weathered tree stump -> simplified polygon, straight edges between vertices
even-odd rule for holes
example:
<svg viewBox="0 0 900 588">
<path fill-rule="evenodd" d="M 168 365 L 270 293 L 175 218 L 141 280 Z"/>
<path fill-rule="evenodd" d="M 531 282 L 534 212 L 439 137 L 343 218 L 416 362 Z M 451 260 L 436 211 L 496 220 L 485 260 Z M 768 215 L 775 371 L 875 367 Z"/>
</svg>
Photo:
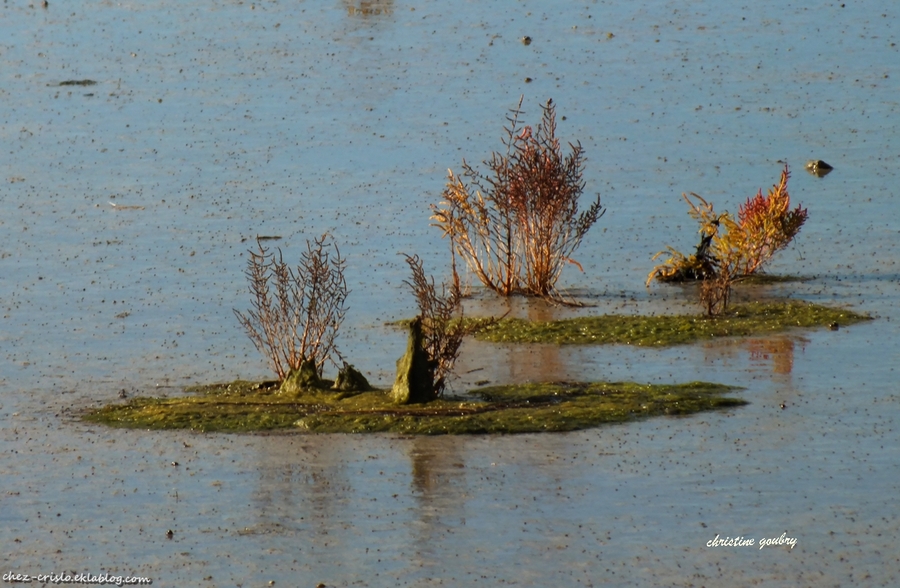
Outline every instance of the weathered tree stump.
<svg viewBox="0 0 900 588">
<path fill-rule="evenodd" d="M 424 403 L 435 399 L 434 371 L 432 364 L 424 347 L 424 340 L 421 317 L 417 317 L 410 323 L 406 353 L 397 362 L 397 374 L 391 393 L 392 400 L 398 404 L 405 404 Z"/>
<path fill-rule="evenodd" d="M 299 368 L 290 372 L 280 385 L 279 392 L 287 394 L 296 394 L 304 390 L 321 388 L 323 386 L 318 374 L 315 363 L 310 360 L 303 360 Z"/>
</svg>

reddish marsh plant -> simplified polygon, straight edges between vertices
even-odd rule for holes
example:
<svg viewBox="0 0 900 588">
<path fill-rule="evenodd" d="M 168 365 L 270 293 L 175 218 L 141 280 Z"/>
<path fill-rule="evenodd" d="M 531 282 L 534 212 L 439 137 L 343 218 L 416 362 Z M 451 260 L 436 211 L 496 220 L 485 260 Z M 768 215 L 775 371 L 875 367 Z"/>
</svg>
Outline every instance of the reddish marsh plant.
<svg viewBox="0 0 900 588">
<path fill-rule="evenodd" d="M 582 268 L 571 257 L 590 228 L 605 213 L 599 198 L 586 210 L 579 213 L 578 201 L 586 186 L 583 180 L 584 160 L 581 143 L 569 143 L 570 153 L 564 156 L 556 131 L 555 105 L 550 99 L 542 108 L 542 118 L 537 127 L 521 126 L 520 121 L 522 99 L 507 119 L 505 153 L 494 152 L 484 164 L 488 170 L 485 174 L 462 161 L 462 178 L 448 169 L 448 182 L 440 205 L 433 207 L 436 224 L 450 240 L 454 281 L 458 284 L 456 257 L 460 256 L 468 267 L 485 286 L 505 297 L 518 292 L 545 297 L 559 297 L 555 286 L 565 265 L 570 263 Z"/>
<path fill-rule="evenodd" d="M 779 182 L 773 186 L 764 198 L 760 189 L 757 195 L 739 207 L 738 222 L 741 229 L 739 242 L 733 245 L 743 251 L 742 267 L 738 269 L 742 275 L 753 275 L 779 251 L 785 248 L 799 232 L 808 215 L 808 211 L 799 205 L 790 211 L 790 197 L 786 187 L 790 174 L 786 164 Z"/>
<path fill-rule="evenodd" d="M 303 253 L 296 269 L 291 268 L 283 261 L 281 249 L 277 249 L 277 255 L 266 248 L 257 240 L 258 252 L 249 251 L 250 255 L 245 273 L 250 283 L 252 308 L 245 314 L 235 309 L 235 314 L 258 350 L 267 357 L 279 380 L 283 380 L 291 371 L 298 370 L 305 361 L 312 362 L 320 376 L 326 359 L 334 362 L 333 355 L 340 356 L 335 346 L 335 339 L 346 314 L 346 298 L 349 293 L 344 276 L 345 263 L 336 245 L 329 245 L 327 235 L 323 235 L 311 243 L 307 240 L 307 250 Z"/>
</svg>

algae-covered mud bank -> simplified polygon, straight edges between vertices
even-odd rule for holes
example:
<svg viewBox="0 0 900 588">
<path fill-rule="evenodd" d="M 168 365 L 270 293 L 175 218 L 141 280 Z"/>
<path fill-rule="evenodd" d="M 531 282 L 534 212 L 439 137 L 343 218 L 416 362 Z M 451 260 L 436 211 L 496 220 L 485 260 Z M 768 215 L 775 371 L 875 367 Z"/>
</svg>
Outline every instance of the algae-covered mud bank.
<svg viewBox="0 0 900 588">
<path fill-rule="evenodd" d="M 239 382 L 193 389 L 194 396 L 174 398 L 136 398 L 125 404 L 111 405 L 87 414 L 85 420 L 118 427 L 154 429 L 187 429 L 204 432 L 244 432 L 283 429 L 293 429 L 310 433 L 387 433 L 429 435 L 454 434 L 503 434 L 572 431 L 610 423 L 619 423 L 658 415 L 684 415 L 707 410 L 743 406 L 744 400 L 721 396 L 735 389 L 728 386 L 698 382 L 681 385 L 642 385 L 631 383 L 557 383 L 486 387 L 470 391 L 476 399 L 443 399 L 420 405 L 396 406 L 385 391 L 370 391 L 349 395 L 326 390 L 307 390 L 294 394 L 280 393 L 274 384 Z"/>
<path fill-rule="evenodd" d="M 619 344 L 645 346 L 661 346 L 683 344 L 721 337 L 769 335 L 800 327 L 833 329 L 867 320 L 871 317 L 846 309 L 840 309 L 799 301 L 781 302 L 753 302 L 736 305 L 728 310 L 724 316 L 714 318 L 693 314 L 666 316 L 607 315 L 582 317 L 553 321 L 531 321 L 515 318 L 506 318 L 479 331 L 476 335 L 479 339 L 494 342 L 519 343 L 588 344 Z"/>
</svg>

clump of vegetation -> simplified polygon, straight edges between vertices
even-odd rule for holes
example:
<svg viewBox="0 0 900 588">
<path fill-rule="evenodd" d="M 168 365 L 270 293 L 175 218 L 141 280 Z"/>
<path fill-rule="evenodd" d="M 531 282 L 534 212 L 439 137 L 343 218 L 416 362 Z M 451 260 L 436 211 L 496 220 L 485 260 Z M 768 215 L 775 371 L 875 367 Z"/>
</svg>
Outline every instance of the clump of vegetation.
<svg viewBox="0 0 900 588">
<path fill-rule="evenodd" d="M 278 382 L 258 383 L 239 381 L 232 383 L 195 388 L 191 396 L 175 398 L 135 398 L 124 404 L 109 405 L 85 415 L 86 420 L 117 427 L 153 429 L 188 429 L 207 432 L 248 432 L 264 430 L 293 429 L 308 433 L 366 433 L 385 432 L 401 434 L 505 434 L 576 430 L 663 415 L 683 415 L 744 405 L 745 401 L 723 395 L 738 389 L 729 386 L 699 382 L 679 385 L 647 385 L 632 383 L 574 383 L 530 384 L 482 388 L 471 391 L 468 398 L 438 399 L 426 405 L 397 406 L 381 391 L 343 394 L 307 389 L 301 396 L 289 397 L 278 393 Z"/>
<path fill-rule="evenodd" d="M 814 328 L 845 326 L 871 318 L 845 309 L 837 309 L 800 301 L 781 302 L 754 302 L 734 305 L 721 316 L 714 318 L 701 315 L 666 315 L 654 316 L 608 315 L 580 317 L 556 321 L 540 322 L 507 317 L 477 330 L 475 337 L 485 341 L 508 343 L 540 343 L 596 345 L 607 344 L 619 344 L 657 347 L 692 343 L 717 337 L 768 335 L 797 327 Z M 470 320 L 477 325 L 478 319 Z"/>
<path fill-rule="evenodd" d="M 448 292 L 446 286 L 442 286 L 442 293 L 438 295 L 433 278 L 426 277 L 421 260 L 418 256 L 404 255 L 412 273 L 411 281 L 404 281 L 412 290 L 416 299 L 422 324 L 424 349 L 433 368 L 432 378 L 435 398 L 442 396 L 454 365 L 458 357 L 463 339 L 469 332 L 463 321 L 454 321 L 455 314 L 462 316 L 461 303 L 461 292 L 457 282 L 451 285 Z"/>
<path fill-rule="evenodd" d="M 564 156 L 556 132 L 555 106 L 550 99 L 542 108 L 542 118 L 536 129 L 520 125 L 522 99 L 507 119 L 505 153 L 494 152 L 486 162 L 487 172 L 478 171 L 463 160 L 461 177 L 448 170 L 448 181 L 441 204 L 433 208 L 433 219 L 450 242 L 454 281 L 458 284 L 456 257 L 461 257 L 467 266 L 485 286 L 503 296 L 519 293 L 559 298 L 556 285 L 565 264 L 581 265 L 571 257 L 588 231 L 605 212 L 599 198 L 586 210 L 579 213 L 578 201 L 584 190 L 584 155 L 580 143 L 569 143 L 570 153 Z"/>
<path fill-rule="evenodd" d="M 341 357 L 334 343 L 347 310 L 345 302 L 349 292 L 344 276 L 345 262 L 336 245 L 330 244 L 327 235 L 322 235 L 313 242 L 307 241 L 307 250 L 301 256 L 298 266 L 294 269 L 284 262 L 280 248 L 276 253 L 266 248 L 257 239 L 258 251 L 251 251 L 245 274 L 249 280 L 253 307 L 245 313 L 234 309 L 235 314 L 256 347 L 269 361 L 279 380 L 283 380 L 292 372 L 299 371 L 307 361 L 314 368 L 317 375 L 321 377 L 323 364 L 328 360 L 336 364 L 333 356 Z"/>
<path fill-rule="evenodd" d="M 729 213 L 716 214 L 712 205 L 697 194 L 682 195 L 690 207 L 690 215 L 699 222 L 701 239 L 694 254 L 687 256 L 670 247 L 656 255 L 654 259 L 666 253 L 670 256 L 664 263 L 655 267 L 648 277 L 647 283 L 654 281 L 671 282 L 691 280 L 703 280 L 700 289 L 701 304 L 709 316 L 723 315 L 728 306 L 734 284 L 743 278 L 757 274 L 776 253 L 786 247 L 799 232 L 808 215 L 807 210 L 798 205 L 794 210 L 790 210 L 790 198 L 787 188 L 789 172 L 786 164 L 779 181 L 764 197 L 761 191 L 740 206 L 737 220 Z"/>
</svg>

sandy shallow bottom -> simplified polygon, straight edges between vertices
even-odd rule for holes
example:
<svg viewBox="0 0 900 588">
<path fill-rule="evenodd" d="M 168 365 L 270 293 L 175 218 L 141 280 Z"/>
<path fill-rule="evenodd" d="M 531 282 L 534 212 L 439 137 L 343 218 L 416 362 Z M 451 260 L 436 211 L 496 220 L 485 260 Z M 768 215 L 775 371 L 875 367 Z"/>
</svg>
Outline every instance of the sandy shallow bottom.
<svg viewBox="0 0 900 588">
<path fill-rule="evenodd" d="M 3 573 L 106 573 L 152 577 L 154 586 L 604 586 L 896 586 L 898 582 L 900 404 L 895 367 L 900 365 L 900 216 L 897 204 L 897 11 L 874 1 L 848 8 L 762 2 L 691 5 L 650 0 L 558 8 L 536 2 L 404 5 L 386 0 L 372 3 L 88 2 L 74 8 L 6 3 L 0 10 L 0 225 L 0 351 L 0 543 L 5 549 Z M 661 350 L 465 344 L 456 385 L 566 379 L 659 382 L 711 381 L 743 386 L 750 405 L 733 411 L 659 419 L 568 434 L 451 438 L 376 436 L 228 435 L 111 430 L 81 423 L 77 412 L 127 394 L 178 394 L 185 384 L 268 377 L 266 366 L 240 330 L 231 309 L 246 307 L 245 252 L 256 235 L 278 235 L 286 256 L 298 255 L 306 239 L 329 230 L 349 260 L 350 307 L 342 350 L 376 385 L 389 385 L 404 335 L 383 325 L 413 311 L 401 252 L 418 253 L 439 277 L 446 272 L 446 245 L 428 224 L 429 205 L 438 199 L 447 167 L 482 159 L 499 146 L 503 114 L 522 94 L 530 117 L 551 96 L 559 106 L 561 137 L 582 141 L 589 159 L 585 179 L 609 209 L 577 254 L 586 272 L 564 273 L 564 285 L 596 307 L 578 312 L 660 313 L 692 308 L 690 289 L 642 287 L 654 253 L 668 244 L 687 250 L 697 238 L 679 193 L 694 190 L 727 210 L 776 181 L 784 159 L 792 166 L 791 193 L 811 214 L 796 244 L 777 259 L 772 272 L 808 276 L 807 281 L 752 288 L 747 297 L 790 296 L 872 313 L 878 320 L 835 331 L 800 332 Z M 575 312 L 514 300 L 514 314 L 546 319 Z M 806 159 L 825 159 L 837 169 L 822 179 L 801 170 Z M 471 312 L 505 311 L 505 303 L 476 296 Z M 707 547 L 716 537 L 754 539 L 753 547 Z M 783 536 L 796 545 L 759 547 L 760 540 Z M 94 86 L 58 86 L 63 80 L 97 80 Z"/>
</svg>

